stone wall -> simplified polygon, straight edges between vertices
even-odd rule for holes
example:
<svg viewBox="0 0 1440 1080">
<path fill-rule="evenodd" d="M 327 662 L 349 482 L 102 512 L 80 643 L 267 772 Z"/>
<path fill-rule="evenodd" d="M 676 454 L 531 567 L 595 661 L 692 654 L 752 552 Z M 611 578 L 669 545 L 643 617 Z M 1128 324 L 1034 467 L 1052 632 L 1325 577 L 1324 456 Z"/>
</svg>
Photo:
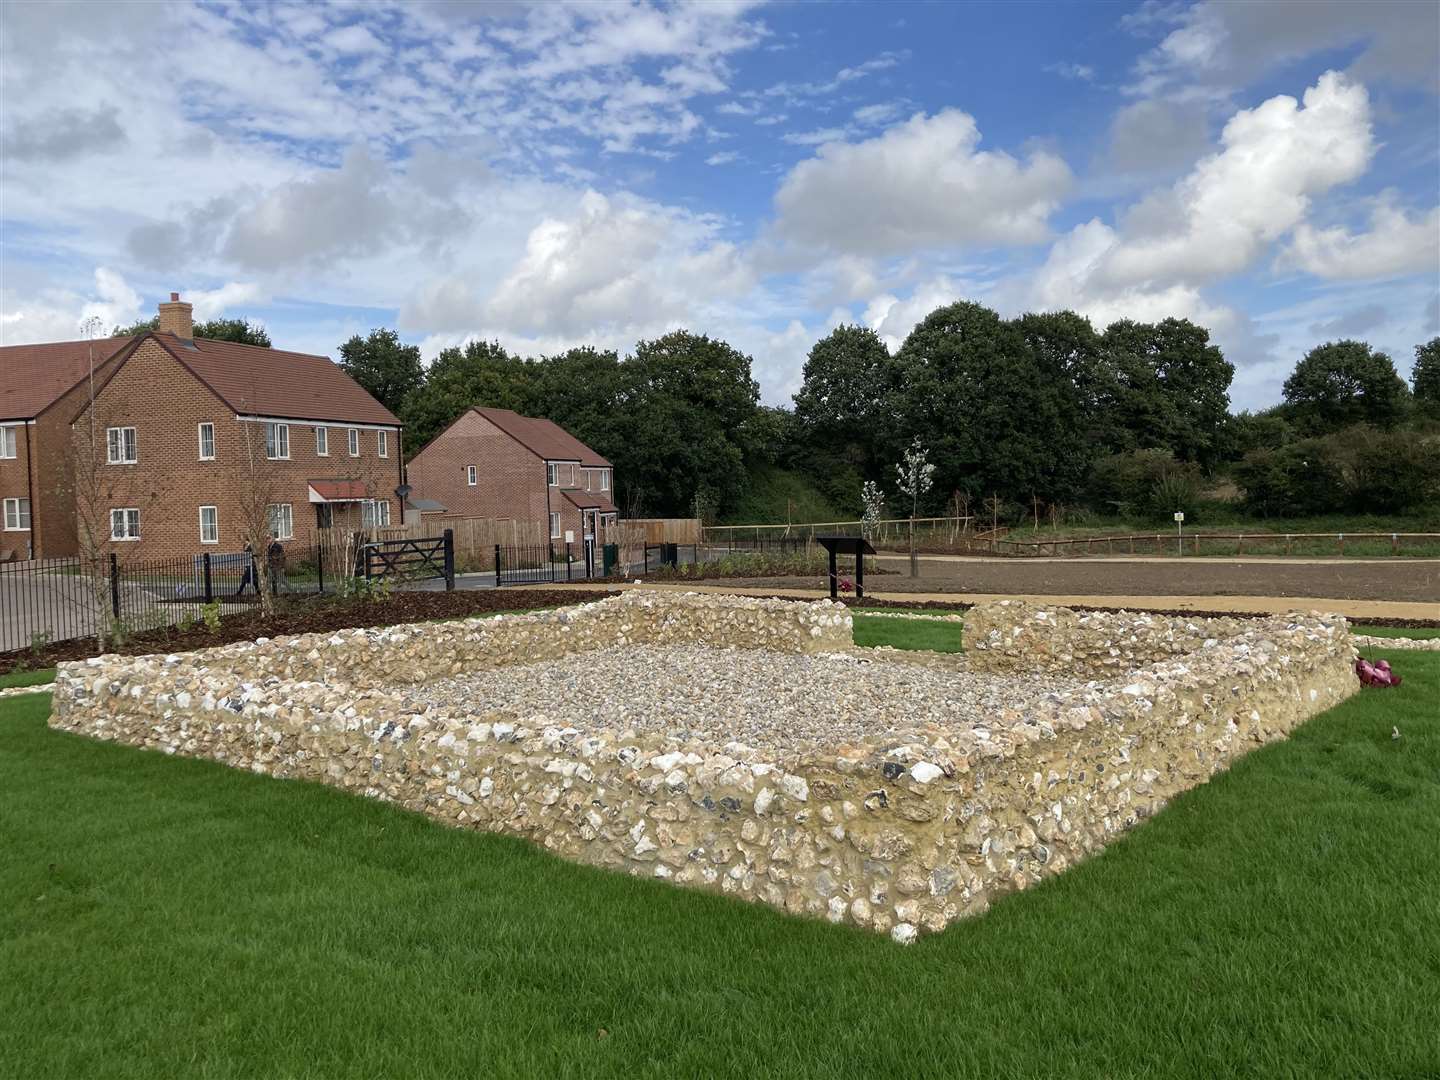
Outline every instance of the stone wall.
<svg viewBox="0 0 1440 1080">
<path fill-rule="evenodd" d="M 992 604 L 972 611 L 966 637 L 985 636 L 973 659 L 1001 670 L 1051 665 L 1067 654 L 1098 665 L 1127 639 L 1145 661 L 1115 680 L 1052 696 L 1030 714 L 1006 711 L 959 729 L 922 719 L 914 734 L 782 754 L 739 745 L 549 725 L 543 717 L 476 711 L 463 716 L 408 710 L 383 685 L 439 677 L 474 665 L 512 663 L 632 641 L 680 641 L 814 653 L 849 651 L 850 619 L 842 607 L 723 596 L 634 592 L 560 612 L 280 639 L 170 657 L 103 657 L 59 666 L 52 726 L 171 753 L 211 758 L 254 771 L 333 784 L 463 826 L 522 835 L 565 858 L 697 887 L 891 934 L 899 942 L 984 910 L 995 897 L 1061 871 L 1245 753 L 1354 693 L 1353 650 L 1344 620 L 1313 615 L 1246 623 L 1192 619 L 1181 640 L 1153 630 L 1149 618 L 1110 616 L 1104 649 L 1069 611 Z M 987 646 L 994 642 L 1045 641 L 1032 654 Z M 1191 640 L 1193 652 L 1171 651 L 1162 641 Z M 744 663 L 741 650 L 723 662 Z"/>
</svg>

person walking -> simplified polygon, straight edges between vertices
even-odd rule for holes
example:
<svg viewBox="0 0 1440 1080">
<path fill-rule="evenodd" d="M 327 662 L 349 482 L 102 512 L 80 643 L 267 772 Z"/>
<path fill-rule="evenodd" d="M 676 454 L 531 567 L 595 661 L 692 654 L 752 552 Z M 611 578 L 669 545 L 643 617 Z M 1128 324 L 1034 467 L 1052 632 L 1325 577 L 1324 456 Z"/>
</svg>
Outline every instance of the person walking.
<svg viewBox="0 0 1440 1080">
<path fill-rule="evenodd" d="M 291 588 L 285 575 L 286 557 L 284 548 L 277 539 L 272 539 L 267 551 L 268 568 L 273 592 L 291 593 Z"/>
<path fill-rule="evenodd" d="M 242 577 L 238 588 L 234 594 L 235 599 L 242 596 L 247 585 L 251 586 L 258 597 L 259 595 L 258 575 L 255 563 L 253 546 L 248 539 L 243 548 L 244 560 L 244 568 Z"/>
</svg>

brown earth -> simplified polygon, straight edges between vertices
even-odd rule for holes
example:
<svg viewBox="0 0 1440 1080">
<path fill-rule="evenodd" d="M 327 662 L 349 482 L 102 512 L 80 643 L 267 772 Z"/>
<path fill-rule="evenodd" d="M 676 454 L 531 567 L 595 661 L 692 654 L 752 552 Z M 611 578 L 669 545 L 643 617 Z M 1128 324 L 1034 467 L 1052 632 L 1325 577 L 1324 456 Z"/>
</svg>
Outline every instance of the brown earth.
<svg viewBox="0 0 1440 1080">
<path fill-rule="evenodd" d="M 266 619 L 259 610 L 224 616 L 214 633 L 204 627 L 172 627 L 135 634 L 107 651 L 127 655 L 181 652 L 264 637 L 327 631 L 347 628 L 391 625 L 522 609 L 556 607 L 599 599 L 608 593 L 555 590 L 523 590 L 502 589 L 446 592 L 395 592 L 385 599 L 340 601 L 334 598 L 283 600 L 273 617 Z M 83 659 L 97 654 L 95 638 L 83 638 L 0 653 L 0 672 L 49 667 L 60 661 Z"/>
<path fill-rule="evenodd" d="M 1440 560 L 1341 562 L 1247 562 L 1206 560 L 1015 560 L 921 559 L 921 577 L 885 576 L 884 592 L 946 592 L 1045 595 L 1262 596 L 1328 597 L 1338 599 L 1440 602 Z M 822 588 L 823 578 L 726 579 L 725 584 L 781 588 Z"/>
</svg>

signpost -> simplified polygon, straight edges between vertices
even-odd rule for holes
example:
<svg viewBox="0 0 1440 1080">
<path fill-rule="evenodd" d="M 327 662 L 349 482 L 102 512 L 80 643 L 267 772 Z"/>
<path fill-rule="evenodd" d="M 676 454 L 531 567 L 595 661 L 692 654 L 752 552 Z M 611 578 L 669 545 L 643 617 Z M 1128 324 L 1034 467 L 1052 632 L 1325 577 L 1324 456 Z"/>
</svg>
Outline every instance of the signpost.
<svg viewBox="0 0 1440 1080">
<path fill-rule="evenodd" d="M 863 537 L 845 536 L 816 536 L 816 540 L 828 553 L 829 592 L 831 600 L 838 599 L 838 580 L 837 555 L 846 554 L 855 556 L 855 597 L 857 601 L 864 598 L 864 555 L 875 555 L 875 549 Z"/>
<path fill-rule="evenodd" d="M 1174 513 L 1174 520 L 1177 525 L 1177 555 L 1183 556 L 1183 523 L 1185 519 L 1185 515 L 1183 511 L 1178 511 Z"/>
</svg>

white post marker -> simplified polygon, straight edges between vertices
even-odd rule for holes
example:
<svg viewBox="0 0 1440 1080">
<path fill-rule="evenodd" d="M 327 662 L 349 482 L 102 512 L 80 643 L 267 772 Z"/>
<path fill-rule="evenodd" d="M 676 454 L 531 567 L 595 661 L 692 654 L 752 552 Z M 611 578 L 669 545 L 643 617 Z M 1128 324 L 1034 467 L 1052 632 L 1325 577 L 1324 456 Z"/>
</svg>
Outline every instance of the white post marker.
<svg viewBox="0 0 1440 1080">
<path fill-rule="evenodd" d="M 1185 519 L 1185 515 L 1183 511 L 1176 511 L 1174 514 L 1174 520 L 1177 525 L 1177 555 L 1183 558 L 1183 523 Z"/>
</svg>

